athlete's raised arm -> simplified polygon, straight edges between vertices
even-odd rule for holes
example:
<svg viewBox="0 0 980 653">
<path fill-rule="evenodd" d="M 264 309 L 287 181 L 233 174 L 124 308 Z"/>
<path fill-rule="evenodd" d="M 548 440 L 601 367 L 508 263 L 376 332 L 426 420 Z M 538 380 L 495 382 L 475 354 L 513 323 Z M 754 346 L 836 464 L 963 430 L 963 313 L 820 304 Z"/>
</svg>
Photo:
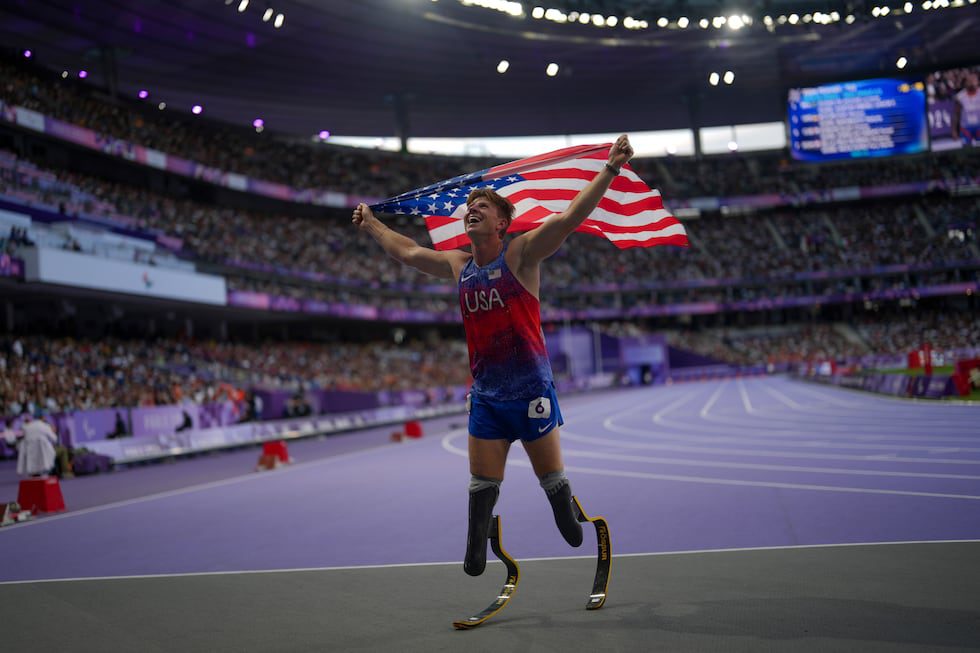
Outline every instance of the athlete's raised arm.
<svg viewBox="0 0 980 653">
<path fill-rule="evenodd" d="M 632 158 L 634 152 L 625 133 L 619 137 L 610 149 L 608 161 L 605 167 L 596 175 L 594 179 L 579 192 L 564 212 L 550 218 L 539 227 L 514 239 L 514 245 L 520 243 L 521 250 L 519 256 L 521 268 L 537 265 L 541 261 L 555 253 L 568 236 L 593 212 L 619 172 L 620 168 Z"/>
<path fill-rule="evenodd" d="M 354 209 L 352 219 L 353 224 L 373 237 L 389 256 L 424 273 L 447 280 L 456 280 L 459 272 L 469 255 L 459 250 L 440 252 L 420 245 L 411 239 L 389 228 L 378 219 L 366 204 L 361 203 Z"/>
</svg>

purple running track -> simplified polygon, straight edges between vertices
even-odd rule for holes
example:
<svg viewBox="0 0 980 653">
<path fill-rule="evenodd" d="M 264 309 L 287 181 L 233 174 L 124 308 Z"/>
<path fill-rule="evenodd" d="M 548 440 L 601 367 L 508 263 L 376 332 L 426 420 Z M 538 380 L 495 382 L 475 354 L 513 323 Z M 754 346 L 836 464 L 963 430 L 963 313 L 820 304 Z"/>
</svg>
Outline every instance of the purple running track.
<svg viewBox="0 0 980 653">
<path fill-rule="evenodd" d="M 980 528 L 980 406 L 930 402 L 909 402 L 768 377 L 623 390 L 563 398 L 565 468 L 587 512 L 607 517 L 618 554 L 840 543 L 979 539 Z M 76 505 L 71 492 L 84 478 L 62 483 L 70 512 L 0 529 L 0 559 L 14 562 L 0 569 L 0 581 L 461 561 L 465 543 L 467 466 L 465 431 L 446 429 L 460 418 L 429 422 L 425 439 L 388 445 L 378 431 L 326 439 L 332 449 L 319 458 L 297 456 L 299 463 L 270 472 L 253 473 L 255 449 L 99 477 L 98 490 Z M 523 450 L 514 447 L 496 512 L 502 515 L 506 547 L 517 559 L 594 554 L 591 536 L 581 549 L 570 549 L 561 538 Z M 365 448 L 352 445 L 360 435 Z"/>
</svg>

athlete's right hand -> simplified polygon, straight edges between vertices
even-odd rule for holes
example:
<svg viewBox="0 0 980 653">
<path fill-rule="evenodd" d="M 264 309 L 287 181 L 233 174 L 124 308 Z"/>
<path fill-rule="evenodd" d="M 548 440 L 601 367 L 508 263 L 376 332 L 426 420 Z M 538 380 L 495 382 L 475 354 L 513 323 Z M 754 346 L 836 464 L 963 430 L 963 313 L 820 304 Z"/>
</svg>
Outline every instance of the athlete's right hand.
<svg viewBox="0 0 980 653">
<path fill-rule="evenodd" d="M 371 222 L 369 221 L 376 219 L 370 208 L 365 203 L 361 203 L 353 210 L 352 223 L 361 229 L 364 225 L 365 221 Z"/>
</svg>

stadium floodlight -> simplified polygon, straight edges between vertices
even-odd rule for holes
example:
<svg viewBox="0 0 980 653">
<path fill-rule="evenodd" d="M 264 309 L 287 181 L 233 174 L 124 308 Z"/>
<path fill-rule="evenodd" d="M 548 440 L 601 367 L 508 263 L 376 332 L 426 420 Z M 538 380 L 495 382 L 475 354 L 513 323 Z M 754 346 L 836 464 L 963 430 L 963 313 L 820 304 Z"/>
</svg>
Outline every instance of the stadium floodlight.
<svg viewBox="0 0 980 653">
<path fill-rule="evenodd" d="M 735 76 L 734 71 L 726 71 L 724 75 L 723 80 L 726 85 L 730 85 L 734 82 Z"/>
<path fill-rule="evenodd" d="M 285 18 L 284 13 L 277 13 L 274 23 L 274 27 L 278 29 L 282 27 Z"/>
<path fill-rule="evenodd" d="M 238 6 L 238 12 L 240 13 L 245 12 L 249 4 L 249 0 L 241 0 Z"/>
<path fill-rule="evenodd" d="M 193 106 L 191 110 L 192 114 L 196 115 L 200 115 L 203 111 L 203 107 L 197 104 Z"/>
<path fill-rule="evenodd" d="M 592 23 L 597 27 L 601 27 L 605 26 L 605 17 L 598 14 L 592 15 Z"/>
<path fill-rule="evenodd" d="M 728 146 L 729 151 L 733 152 L 737 151 L 738 147 L 738 145 L 736 141 L 733 140 L 729 141 Z"/>
<path fill-rule="evenodd" d="M 498 64 L 496 68 L 497 72 L 501 74 L 505 73 L 509 69 L 509 65 L 510 65 L 508 60 L 501 60 Z"/>
<path fill-rule="evenodd" d="M 799 16 L 794 13 L 789 15 L 788 20 L 789 24 L 796 25 L 799 21 Z"/>
<path fill-rule="evenodd" d="M 34 55 L 30 49 L 25 49 L 23 52 L 23 56 L 26 58 L 30 58 Z"/>
<path fill-rule="evenodd" d="M 633 29 L 634 27 L 634 20 L 631 16 L 627 16 L 624 20 L 623 22 L 623 26 L 627 29 Z"/>
<path fill-rule="evenodd" d="M 268 7 L 265 11 L 263 15 L 262 20 L 264 22 L 268 22 L 272 17 L 274 13 L 274 10 L 270 7 Z"/>
<path fill-rule="evenodd" d="M 922 3 L 922 9 L 925 10 L 930 10 L 932 7 L 932 3 L 930 0 L 926 0 L 926 1 Z"/>
<path fill-rule="evenodd" d="M 913 4 L 910 2 L 906 2 L 903 8 L 905 13 L 911 13 L 913 10 Z"/>
<path fill-rule="evenodd" d="M 780 24 L 785 24 L 787 21 L 787 16 L 783 15 L 780 15 L 776 21 Z"/>
<path fill-rule="evenodd" d="M 606 26 L 609 27 L 615 27 L 618 23 L 618 18 L 615 16 L 608 16 L 606 19 Z"/>
<path fill-rule="evenodd" d="M 717 72 L 712 72 L 709 76 L 708 80 L 710 85 L 717 86 L 719 82 L 720 77 Z"/>
<path fill-rule="evenodd" d="M 831 14 L 831 18 L 834 22 L 838 22 L 840 20 L 840 16 L 839 12 L 835 11 L 834 10 Z"/>
<path fill-rule="evenodd" d="M 810 23 L 813 18 L 814 17 L 810 14 L 808 13 L 803 15 L 802 19 L 804 23 Z"/>
<path fill-rule="evenodd" d="M 163 110 L 165 110 L 167 106 L 165 102 L 160 102 L 158 105 L 158 109 L 162 111 Z"/>
<path fill-rule="evenodd" d="M 717 29 L 719 29 L 726 24 L 727 20 L 725 16 L 715 16 L 712 21 L 712 25 Z"/>
<path fill-rule="evenodd" d="M 139 99 L 147 99 L 149 95 L 148 91 L 144 89 L 143 89 L 138 92 L 138 95 Z"/>
<path fill-rule="evenodd" d="M 591 19 L 591 15 L 588 13 L 581 13 L 579 16 L 578 20 L 580 24 L 587 24 Z"/>
<path fill-rule="evenodd" d="M 685 29 L 689 26 L 689 20 L 686 16 L 681 16 L 677 21 L 678 28 Z"/>
<path fill-rule="evenodd" d="M 849 14 L 845 19 L 846 24 L 851 24 L 855 22 L 855 17 L 853 14 Z"/>
<path fill-rule="evenodd" d="M 548 64 L 546 71 L 547 76 L 554 77 L 558 74 L 559 68 L 558 64 L 553 62 Z"/>
<path fill-rule="evenodd" d="M 880 10 L 880 15 L 883 17 L 888 15 L 890 11 L 890 7 L 886 6 L 882 6 Z"/>
<path fill-rule="evenodd" d="M 765 15 L 763 19 L 763 23 L 767 26 L 772 26 L 774 22 L 772 17 L 768 15 Z"/>
<path fill-rule="evenodd" d="M 535 6 L 532 10 L 531 14 L 533 18 L 538 19 L 542 19 L 545 14 L 545 9 L 539 6 Z"/>
<path fill-rule="evenodd" d="M 663 28 L 667 27 L 669 23 L 669 19 L 665 17 L 660 17 L 657 22 L 657 25 L 662 28 Z"/>
<path fill-rule="evenodd" d="M 896 65 L 898 69 L 904 69 L 908 63 L 908 59 L 904 56 L 900 56 L 896 62 Z"/>
<path fill-rule="evenodd" d="M 734 30 L 738 30 L 742 28 L 744 24 L 741 16 L 733 15 L 727 18 L 727 23 L 730 29 Z"/>
<path fill-rule="evenodd" d="M 709 22 L 707 18 L 702 18 L 699 22 L 699 26 L 703 29 L 707 29 L 710 23 Z"/>
<path fill-rule="evenodd" d="M 61 75 L 62 78 L 65 79 L 69 76 L 69 71 L 65 70 L 64 70 Z"/>
</svg>

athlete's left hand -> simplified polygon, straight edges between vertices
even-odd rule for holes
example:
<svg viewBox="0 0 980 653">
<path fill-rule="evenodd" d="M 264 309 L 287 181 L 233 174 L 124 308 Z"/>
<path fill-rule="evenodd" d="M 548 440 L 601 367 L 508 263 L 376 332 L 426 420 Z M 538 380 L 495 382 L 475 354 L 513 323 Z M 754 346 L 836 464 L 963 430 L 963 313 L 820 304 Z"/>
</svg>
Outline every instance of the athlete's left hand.
<svg viewBox="0 0 980 653">
<path fill-rule="evenodd" d="M 617 169 L 619 169 L 633 157 L 634 152 L 627 135 L 623 133 L 610 148 L 608 163 Z"/>
</svg>

